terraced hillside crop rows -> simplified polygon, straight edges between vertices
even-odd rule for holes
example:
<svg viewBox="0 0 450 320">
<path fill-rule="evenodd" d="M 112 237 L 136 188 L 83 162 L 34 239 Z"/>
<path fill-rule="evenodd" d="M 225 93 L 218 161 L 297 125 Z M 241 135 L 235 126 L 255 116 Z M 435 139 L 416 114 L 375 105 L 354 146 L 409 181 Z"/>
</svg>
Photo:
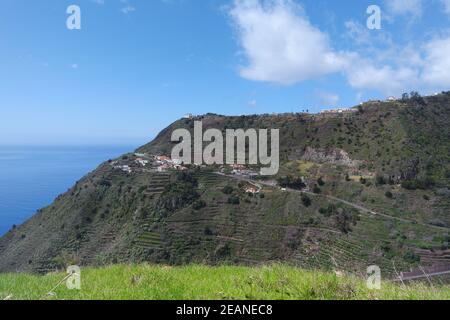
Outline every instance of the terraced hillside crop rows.
<svg viewBox="0 0 450 320">
<path fill-rule="evenodd" d="M 223 264 L 261 264 L 278 261 L 309 268 L 365 273 L 367 266 L 377 264 L 388 277 L 397 271 L 406 271 L 419 265 L 449 264 L 450 198 L 450 93 L 415 100 L 365 104 L 353 112 L 341 115 L 318 115 L 296 114 L 231 117 L 208 115 L 179 120 L 161 132 L 155 140 L 136 151 L 147 156 L 169 155 L 173 144 L 169 138 L 173 129 L 183 127 L 192 130 L 194 121 L 202 120 L 204 129 L 211 128 L 279 128 L 281 167 L 277 176 L 256 181 L 262 186 L 259 194 L 249 195 L 244 190 L 249 181 L 242 177 L 218 175 L 219 166 L 197 168 L 191 167 L 186 171 L 157 172 L 156 167 L 146 168 L 136 165 L 138 156 L 131 154 L 106 162 L 76 183 L 69 191 L 57 198 L 53 204 L 39 211 L 29 221 L 13 229 L 0 239 L 0 271 L 29 271 L 45 273 L 72 263 L 84 265 L 99 265 L 124 262 L 151 262 L 176 265 L 192 263 Z M 304 190 L 283 190 L 274 186 L 277 181 L 305 181 Z M 118 165 L 129 165 L 126 171 Z"/>
</svg>

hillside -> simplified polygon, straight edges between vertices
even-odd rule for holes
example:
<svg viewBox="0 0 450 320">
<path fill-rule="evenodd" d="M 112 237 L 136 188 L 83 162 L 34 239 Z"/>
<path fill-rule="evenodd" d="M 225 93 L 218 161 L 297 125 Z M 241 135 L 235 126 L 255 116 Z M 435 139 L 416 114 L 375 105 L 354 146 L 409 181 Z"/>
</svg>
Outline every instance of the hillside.
<svg viewBox="0 0 450 320">
<path fill-rule="evenodd" d="M 0 275 L 0 300 L 7 298 L 11 300 L 28 300 L 32 299 L 49 300 L 200 300 L 208 299 L 233 300 L 364 300 L 449 300 L 450 290 L 448 286 L 437 285 L 431 288 L 425 284 L 408 284 L 404 286 L 387 282 L 382 282 L 381 290 L 369 290 L 364 279 L 348 276 L 338 276 L 334 273 L 312 272 L 282 265 L 276 265 L 261 267 L 246 267 L 230 266 L 212 267 L 193 265 L 178 267 L 143 265 L 131 266 L 118 265 L 109 267 L 84 269 L 81 274 L 81 290 L 68 290 L 64 284 L 54 288 L 66 275 L 62 273 L 43 276 L 36 276 L 25 274 L 8 274 Z"/>
<path fill-rule="evenodd" d="M 0 239 L 0 272 L 49 272 L 68 264 L 95 265 L 149 262 L 176 265 L 195 263 L 215 265 L 225 263 L 251 265 L 279 261 L 306 268 L 334 269 L 364 274 L 367 265 L 378 264 L 386 276 L 421 265 L 450 264 L 449 236 L 450 220 L 450 92 L 434 96 L 390 102 L 370 102 L 344 113 L 262 115 L 230 117 L 211 114 L 177 121 L 161 132 L 155 140 L 132 153 L 105 162 L 21 226 L 14 228 Z M 173 145 L 169 139 L 174 128 L 192 129 L 195 120 L 202 120 L 204 128 L 232 129 L 243 128 L 280 128 L 281 167 L 278 176 L 270 179 L 259 177 L 254 181 L 241 176 L 218 175 L 219 167 L 190 168 L 182 172 L 171 170 L 158 173 L 156 156 L 169 155 Z M 250 195 L 244 190 L 254 184 L 261 188 L 260 194 Z M 303 190 L 297 190 L 292 182 L 304 177 Z M 276 183 L 286 185 L 286 190 L 279 188 Z"/>
</svg>

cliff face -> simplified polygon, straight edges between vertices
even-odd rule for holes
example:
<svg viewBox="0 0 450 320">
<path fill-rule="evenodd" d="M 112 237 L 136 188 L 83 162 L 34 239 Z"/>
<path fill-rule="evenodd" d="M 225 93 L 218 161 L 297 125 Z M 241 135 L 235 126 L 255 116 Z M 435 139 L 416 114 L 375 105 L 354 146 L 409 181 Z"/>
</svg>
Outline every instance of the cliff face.
<svg viewBox="0 0 450 320">
<path fill-rule="evenodd" d="M 285 261 L 305 267 L 360 271 L 370 264 L 379 264 L 386 273 L 391 272 L 392 261 L 405 270 L 421 261 L 427 264 L 448 263 L 447 258 L 435 257 L 431 249 L 448 250 L 450 213 L 450 94 L 443 94 L 416 101 L 365 104 L 356 112 L 345 114 L 306 115 L 294 114 L 229 117 L 210 115 L 177 121 L 161 132 L 154 141 L 129 154 L 101 165 L 48 207 L 41 210 L 29 220 L 0 238 L 0 272 L 11 271 L 47 272 L 68 264 L 93 265 L 122 262 L 149 262 L 179 264 L 195 262 L 213 264 L 222 263 L 251 264 L 273 261 Z M 176 171 L 158 172 L 156 155 L 169 155 L 174 144 L 170 142 L 172 130 L 184 127 L 192 131 L 195 120 L 202 120 L 204 129 L 280 128 L 280 144 L 281 168 L 277 177 L 253 182 L 239 176 L 229 177 L 217 174 L 218 167 L 190 168 L 183 172 Z M 303 177 L 306 184 L 305 193 L 274 187 L 276 178 Z M 256 184 L 261 193 L 253 195 L 245 193 Z"/>
</svg>

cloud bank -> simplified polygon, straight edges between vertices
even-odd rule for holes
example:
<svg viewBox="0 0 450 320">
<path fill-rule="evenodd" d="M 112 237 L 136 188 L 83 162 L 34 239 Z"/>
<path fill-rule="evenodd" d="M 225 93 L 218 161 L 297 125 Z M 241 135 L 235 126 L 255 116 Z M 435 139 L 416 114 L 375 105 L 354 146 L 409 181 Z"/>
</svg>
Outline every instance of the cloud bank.
<svg viewBox="0 0 450 320">
<path fill-rule="evenodd" d="M 229 11 L 229 15 L 236 32 L 239 43 L 247 62 L 239 71 L 243 78 L 254 81 L 260 81 L 286 85 L 291 85 L 337 73 L 342 74 L 350 86 L 360 90 L 369 89 L 378 91 L 384 94 L 399 94 L 406 90 L 416 88 L 431 90 L 436 90 L 450 87 L 450 74 L 445 70 L 450 70 L 450 36 L 432 39 L 427 43 L 398 47 L 387 39 L 383 40 L 390 48 L 374 49 L 370 52 L 357 50 L 357 45 L 365 42 L 366 31 L 353 22 L 347 22 L 346 26 L 355 44 L 350 51 L 338 51 L 333 49 L 329 36 L 318 28 L 312 25 L 301 6 L 291 0 L 235 0 Z M 389 9 L 395 13 L 400 7 L 415 14 L 422 14 L 421 0 L 393 0 Z"/>
</svg>

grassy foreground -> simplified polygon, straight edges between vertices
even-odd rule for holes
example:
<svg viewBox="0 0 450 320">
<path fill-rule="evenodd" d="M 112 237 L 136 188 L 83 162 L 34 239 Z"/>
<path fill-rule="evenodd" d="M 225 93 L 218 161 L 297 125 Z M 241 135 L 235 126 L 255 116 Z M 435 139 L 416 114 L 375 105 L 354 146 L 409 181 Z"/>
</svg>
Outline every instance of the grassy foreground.
<svg viewBox="0 0 450 320">
<path fill-rule="evenodd" d="M 68 290 L 64 283 L 48 295 L 47 293 L 65 277 L 63 273 L 40 276 L 21 274 L 0 274 L 0 300 L 9 296 L 9 299 L 113 299 L 157 299 L 269 299 L 305 300 L 322 299 L 450 299 L 450 286 L 433 287 L 422 284 L 414 284 L 406 286 L 383 282 L 382 289 L 374 291 L 367 289 L 364 279 L 349 277 L 339 277 L 334 274 L 301 270 L 297 268 L 279 265 L 253 268 L 228 266 L 212 267 L 194 265 L 183 267 L 172 267 L 148 265 L 117 265 L 108 267 L 83 269 L 81 276 L 81 290 Z"/>
</svg>

